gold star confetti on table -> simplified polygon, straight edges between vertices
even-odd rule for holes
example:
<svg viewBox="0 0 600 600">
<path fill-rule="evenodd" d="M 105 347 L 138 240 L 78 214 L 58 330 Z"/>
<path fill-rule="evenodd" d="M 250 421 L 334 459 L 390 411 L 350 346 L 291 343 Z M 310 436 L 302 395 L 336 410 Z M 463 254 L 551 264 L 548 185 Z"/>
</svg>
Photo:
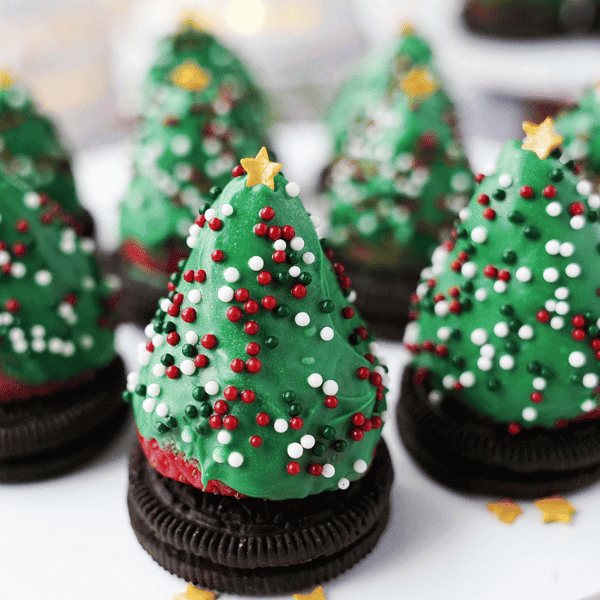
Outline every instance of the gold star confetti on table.
<svg viewBox="0 0 600 600">
<path fill-rule="evenodd" d="M 413 69 L 401 80 L 401 88 L 405 95 L 412 100 L 421 100 L 428 97 L 440 88 L 435 76 L 426 68 L 422 69 Z"/>
<path fill-rule="evenodd" d="M 270 162 L 266 148 L 262 147 L 256 158 L 245 158 L 240 161 L 243 168 L 247 171 L 248 175 L 246 186 L 249 187 L 259 184 L 267 185 L 272 190 L 274 190 L 274 177 L 282 169 L 282 165 L 278 163 L 274 163 Z"/>
<path fill-rule="evenodd" d="M 533 503 L 535 506 L 543 512 L 543 523 L 557 522 L 570 523 L 572 519 L 572 515 L 577 511 L 568 501 L 558 495 L 557 497 L 548 498 L 539 500 Z"/>
<path fill-rule="evenodd" d="M 522 511 L 518 504 L 515 503 L 508 499 L 487 504 L 487 509 L 494 514 L 495 514 L 498 519 L 505 523 L 510 524 L 518 517 L 522 514 Z"/>
<path fill-rule="evenodd" d="M 562 143 L 563 138 L 557 135 L 554 129 L 552 118 L 548 117 L 539 125 L 529 122 L 523 122 L 522 127 L 527 136 L 523 143 L 522 148 L 528 150 L 534 151 L 540 159 L 545 159 L 553 149 L 557 148 Z"/>
<path fill-rule="evenodd" d="M 14 80 L 8 72 L 8 71 L 3 70 L 1 71 L 0 72 L 0 89 L 7 88 L 11 87 L 15 82 Z"/>
<path fill-rule="evenodd" d="M 298 594 L 293 595 L 294 600 L 326 600 L 323 590 L 321 586 L 318 586 L 313 592 L 308 595 Z"/>
<path fill-rule="evenodd" d="M 212 592 L 199 589 L 188 583 L 187 589 L 183 592 L 176 595 L 172 597 L 172 600 L 215 600 L 215 594 Z"/>
<path fill-rule="evenodd" d="M 202 91 L 209 86 L 212 78 L 209 72 L 201 67 L 194 60 L 189 60 L 176 67 L 170 72 L 169 77 L 172 83 L 178 87 L 189 91 L 198 92 Z"/>
</svg>

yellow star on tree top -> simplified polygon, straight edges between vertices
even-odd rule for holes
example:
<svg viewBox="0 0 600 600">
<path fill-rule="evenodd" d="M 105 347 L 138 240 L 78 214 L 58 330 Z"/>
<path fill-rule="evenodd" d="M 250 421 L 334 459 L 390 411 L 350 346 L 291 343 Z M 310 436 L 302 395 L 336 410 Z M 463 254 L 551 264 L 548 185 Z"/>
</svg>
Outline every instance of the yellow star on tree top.
<svg viewBox="0 0 600 600">
<path fill-rule="evenodd" d="M 557 497 L 548 498 L 539 500 L 533 503 L 535 506 L 543 512 L 543 523 L 557 522 L 559 521 L 565 523 L 571 522 L 572 516 L 576 511 L 576 510 L 568 501 L 558 495 Z"/>
<path fill-rule="evenodd" d="M 404 94 L 411 100 L 421 100 L 428 97 L 439 89 L 439 84 L 435 76 L 426 68 L 412 69 L 401 81 L 401 88 Z"/>
<path fill-rule="evenodd" d="M 270 162 L 266 148 L 262 147 L 256 158 L 245 158 L 240 161 L 242 166 L 248 174 L 246 186 L 251 187 L 258 184 L 262 184 L 267 186 L 274 191 L 274 177 L 282 169 L 282 165 L 278 163 L 274 163 Z"/>
<path fill-rule="evenodd" d="M 551 151 L 559 146 L 563 140 L 562 136 L 557 135 L 554 129 L 552 118 L 548 117 L 539 125 L 529 122 L 523 122 L 522 127 L 527 136 L 523 143 L 522 148 L 528 150 L 534 151 L 541 160 L 547 158 Z"/>
<path fill-rule="evenodd" d="M 189 91 L 198 92 L 202 91 L 209 86 L 212 78 L 210 72 L 202 68 L 194 60 L 188 60 L 179 65 L 172 70 L 169 75 L 170 81 L 176 86 Z"/>
<path fill-rule="evenodd" d="M 199 589 L 188 583 L 187 589 L 183 592 L 176 595 L 172 597 L 172 600 L 215 600 L 215 594 L 212 592 Z"/>
<path fill-rule="evenodd" d="M 508 499 L 488 504 L 487 509 L 498 517 L 498 519 L 505 523 L 510 524 L 518 517 L 522 514 L 522 510 L 517 504 Z"/>
<path fill-rule="evenodd" d="M 326 600 L 323 590 L 321 586 L 319 586 L 312 592 L 308 595 L 298 594 L 293 594 L 294 600 Z"/>
<path fill-rule="evenodd" d="M 190 29 L 195 29 L 199 31 L 205 30 L 201 23 L 202 19 L 199 13 L 195 11 L 185 11 L 181 16 L 179 20 L 180 23 L 179 28 L 180 31 Z"/>
<path fill-rule="evenodd" d="M 11 76 L 8 71 L 3 70 L 1 71 L 0 72 L 0 89 L 8 88 L 14 85 L 15 81 L 14 80 Z"/>
</svg>

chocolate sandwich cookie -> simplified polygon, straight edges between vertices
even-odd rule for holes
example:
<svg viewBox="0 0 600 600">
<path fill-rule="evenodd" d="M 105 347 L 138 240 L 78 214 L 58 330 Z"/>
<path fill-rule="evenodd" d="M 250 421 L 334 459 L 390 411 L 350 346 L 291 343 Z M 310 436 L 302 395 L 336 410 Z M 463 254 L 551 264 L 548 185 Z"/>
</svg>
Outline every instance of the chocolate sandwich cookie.
<svg viewBox="0 0 600 600">
<path fill-rule="evenodd" d="M 73 382 L 46 385 L 27 400 L 0 401 L 0 483 L 15 483 L 53 477 L 76 468 L 102 449 L 120 431 L 128 413 L 127 407 L 122 401 L 121 392 L 125 385 L 125 374 L 123 361 L 116 357 L 110 365 L 93 373 L 84 375 Z"/>
<path fill-rule="evenodd" d="M 385 442 L 379 442 L 371 468 L 362 478 L 348 489 L 322 493 L 306 498 L 274 501 L 255 498 L 238 498 L 206 492 L 159 474 L 149 463 L 140 447 L 136 446 L 131 458 L 128 504 L 132 526 L 141 545 L 164 568 L 197 586 L 243 595 L 274 595 L 305 588 L 330 579 L 346 570 L 370 552 L 383 532 L 389 516 L 389 495 L 393 477 L 391 461 Z"/>
<path fill-rule="evenodd" d="M 509 140 L 502 149 L 495 172 L 481 180 L 468 208 L 454 228 L 454 242 L 432 267 L 432 276 L 419 283 L 411 310 L 415 320 L 406 329 L 405 346 L 414 355 L 404 380 L 398 415 L 399 430 L 408 449 L 432 476 L 451 486 L 472 491 L 531 497 L 566 491 L 589 484 L 600 476 L 600 428 L 598 400 L 600 389 L 600 300 L 596 275 L 600 242 L 597 207 L 590 183 L 574 175 L 575 164 L 563 157 L 551 118 L 539 125 L 524 123 L 525 141 Z"/>
<path fill-rule="evenodd" d="M 172 282 L 174 287 L 145 331 L 149 341 L 139 349 L 140 374 L 130 374 L 132 404 L 142 450 L 137 449 L 131 463 L 129 500 L 132 525 L 143 547 L 165 568 L 198 584 L 230 593 L 262 594 L 302 588 L 337 575 L 367 553 L 376 542 L 386 523 L 392 474 L 389 455 L 380 440 L 388 372 L 375 355 L 374 339 L 349 299 L 351 288 L 323 250 L 312 220 L 302 205 L 298 183 L 287 181 L 263 147 L 257 157 L 241 160 L 242 168 L 190 230 L 192 252 Z"/>
<path fill-rule="evenodd" d="M 400 400 L 397 412 L 397 425 L 404 445 L 416 462 L 437 481 L 459 491 L 514 497 L 537 498 L 553 494 L 565 493 L 594 483 L 600 476 L 600 419 L 596 416 L 564 425 L 554 430 L 542 427 L 532 427 L 516 435 L 509 433 L 506 425 L 496 424 L 476 413 L 455 394 L 447 394 L 439 405 L 433 406 L 428 398 L 431 388 L 423 383 L 415 384 L 415 369 L 409 366 L 403 375 Z"/>
</svg>

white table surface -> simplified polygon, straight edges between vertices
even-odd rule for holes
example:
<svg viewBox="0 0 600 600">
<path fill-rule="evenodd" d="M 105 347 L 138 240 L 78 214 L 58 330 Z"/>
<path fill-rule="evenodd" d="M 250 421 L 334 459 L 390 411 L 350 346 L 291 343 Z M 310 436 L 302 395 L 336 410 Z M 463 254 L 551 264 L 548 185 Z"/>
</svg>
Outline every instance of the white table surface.
<svg viewBox="0 0 600 600">
<path fill-rule="evenodd" d="M 469 497 L 446 490 L 419 472 L 399 443 L 392 417 L 383 429 L 395 466 L 391 522 L 373 553 L 341 577 L 323 585 L 328 600 L 374 599 L 383 600 L 505 600 L 509 598 L 533 600 L 582 600 L 600 591 L 600 484 L 566 497 L 578 510 L 571 525 L 541 523 L 541 514 L 530 501 L 520 503 L 524 513 L 508 527 L 486 510 L 486 504 L 496 498 Z M 187 585 L 158 566 L 138 544 L 130 527 L 125 500 L 127 485 L 127 451 L 134 437 L 131 429 L 112 446 L 79 471 L 49 482 L 0 486 L 0 549 L 0 600 L 169 600 Z M 82 196 L 97 218 L 101 242 L 107 246 L 114 242 L 115 206 L 129 179 L 128 144 L 118 144 L 89 150 L 77 157 L 76 173 Z M 325 154 L 322 128 L 308 123 L 279 127 L 274 135 L 286 176 L 310 188 Z M 382 343 L 382 354 L 389 362 L 391 379 L 389 405 L 393 416 L 401 371 L 408 357 L 399 344 Z M 133 326 L 122 326 L 117 333 L 117 346 L 132 369 L 136 344 L 144 336 Z M 484 168 L 498 148 L 482 138 L 466 141 L 478 168 Z M 223 600 L 235 597 L 223 594 Z"/>
</svg>

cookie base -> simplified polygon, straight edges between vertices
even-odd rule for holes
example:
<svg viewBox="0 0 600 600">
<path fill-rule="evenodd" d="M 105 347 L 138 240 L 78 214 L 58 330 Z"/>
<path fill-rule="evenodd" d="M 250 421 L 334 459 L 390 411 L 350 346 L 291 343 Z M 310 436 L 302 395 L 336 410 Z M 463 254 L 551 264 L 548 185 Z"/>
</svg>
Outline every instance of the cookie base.
<svg viewBox="0 0 600 600">
<path fill-rule="evenodd" d="M 200 587 L 247 596 L 281 594 L 304 589 L 335 577 L 366 556 L 374 547 L 385 528 L 389 515 L 389 498 L 393 475 L 389 453 L 383 440 L 378 446 L 371 468 L 359 481 L 352 483 L 348 490 L 323 493 L 303 499 L 280 501 L 233 497 L 206 493 L 191 486 L 162 476 L 150 466 L 140 447 L 137 443 L 131 456 L 128 504 L 132 527 L 142 547 L 166 570 Z"/>
<path fill-rule="evenodd" d="M 438 406 L 432 406 L 427 399 L 428 390 L 426 384 L 416 385 L 413 381 L 414 369 L 410 366 L 405 369 L 402 381 L 400 398 L 397 409 L 397 423 L 400 436 L 407 450 L 423 470 L 435 480 L 453 489 L 464 492 L 506 496 L 513 498 L 536 498 L 570 491 L 588 486 L 600 478 L 600 419 L 591 419 L 572 422 L 558 429 L 539 427 L 524 429 L 516 435 L 509 434 L 506 425 L 497 425 L 481 417 L 454 398 L 447 398 Z"/>
<path fill-rule="evenodd" d="M 72 388 L 22 401 L 0 404 L 0 483 L 18 483 L 55 477 L 74 469 L 93 457 L 115 437 L 127 419 L 129 410 L 121 395 L 126 383 L 125 368 L 121 358 L 117 357 L 106 367 L 95 372 L 92 378 L 76 385 Z"/>
</svg>

